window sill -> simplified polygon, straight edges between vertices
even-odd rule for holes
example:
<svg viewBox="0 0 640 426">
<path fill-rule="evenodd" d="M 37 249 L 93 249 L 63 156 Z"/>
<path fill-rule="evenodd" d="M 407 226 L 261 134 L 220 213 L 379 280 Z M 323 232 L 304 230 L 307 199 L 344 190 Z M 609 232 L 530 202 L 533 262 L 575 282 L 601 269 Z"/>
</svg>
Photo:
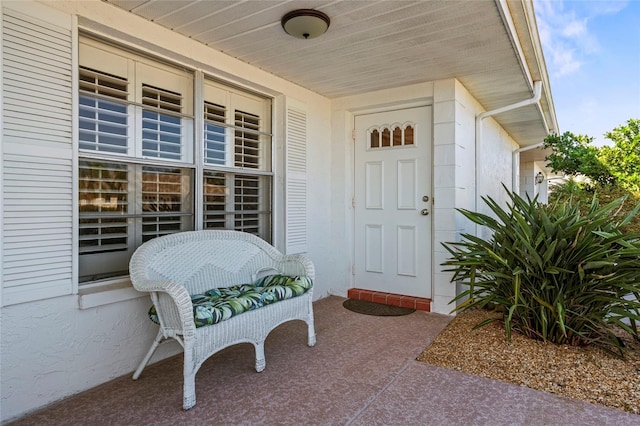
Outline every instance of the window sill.
<svg viewBox="0 0 640 426">
<path fill-rule="evenodd" d="M 132 287 L 129 278 L 114 279 L 98 282 L 79 289 L 78 298 L 79 309 L 83 310 L 105 305 L 147 296 L 148 293 L 139 292 Z"/>
</svg>

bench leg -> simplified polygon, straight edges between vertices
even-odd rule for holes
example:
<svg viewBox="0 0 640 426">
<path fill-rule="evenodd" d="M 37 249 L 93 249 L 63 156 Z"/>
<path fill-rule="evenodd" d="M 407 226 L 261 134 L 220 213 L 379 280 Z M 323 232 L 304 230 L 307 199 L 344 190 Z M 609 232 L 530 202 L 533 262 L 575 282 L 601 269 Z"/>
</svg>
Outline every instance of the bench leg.
<svg viewBox="0 0 640 426">
<path fill-rule="evenodd" d="M 137 380 L 141 373 L 148 363 L 150 359 L 164 337 L 161 331 L 159 331 L 156 337 L 149 350 L 136 370 L 133 375 L 133 380 Z"/>
<path fill-rule="evenodd" d="M 265 340 L 254 343 L 256 358 L 255 368 L 257 372 L 261 372 L 265 369 L 266 365 L 266 363 L 264 351 L 264 341 Z"/>
<path fill-rule="evenodd" d="M 184 377 L 183 400 L 183 409 L 188 410 L 196 405 L 195 384 L 195 374 Z"/>
<path fill-rule="evenodd" d="M 306 322 L 308 326 L 308 346 L 313 347 L 316 343 L 316 339 L 314 323 L 313 306 L 311 297 L 309 297 L 309 312 L 308 317 Z"/>
<path fill-rule="evenodd" d="M 183 376 L 183 409 L 188 410 L 196 405 L 195 378 L 197 370 L 194 364 L 193 353 L 193 348 L 189 345 L 185 345 L 184 355 Z"/>
<path fill-rule="evenodd" d="M 316 338 L 314 324 L 313 320 L 312 320 L 307 323 L 308 327 L 308 346 L 312 347 L 315 346 L 316 342 Z"/>
</svg>

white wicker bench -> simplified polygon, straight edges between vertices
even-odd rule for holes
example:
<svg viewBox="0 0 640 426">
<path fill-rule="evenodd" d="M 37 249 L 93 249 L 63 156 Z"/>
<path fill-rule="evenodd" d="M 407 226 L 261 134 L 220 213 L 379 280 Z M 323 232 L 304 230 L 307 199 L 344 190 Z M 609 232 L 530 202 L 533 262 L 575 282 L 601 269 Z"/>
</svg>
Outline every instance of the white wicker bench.
<svg viewBox="0 0 640 426">
<path fill-rule="evenodd" d="M 221 231 L 205 230 L 179 233 L 150 240 L 137 249 L 130 261 L 130 273 L 132 284 L 136 290 L 150 293 L 160 327 L 159 332 L 146 355 L 133 375 L 134 381 L 138 378 L 158 346 L 163 340 L 172 338 L 178 341 L 184 349 L 183 386 L 183 409 L 189 409 L 195 405 L 195 375 L 202 363 L 212 355 L 225 347 L 244 342 L 253 343 L 256 355 L 255 368 L 260 373 L 265 367 L 264 342 L 269 332 L 282 323 L 292 320 L 306 321 L 308 328 L 308 346 L 315 346 L 315 335 L 312 302 L 312 288 L 301 295 L 258 307 L 211 325 L 196 327 L 191 296 L 204 293 L 211 289 L 252 283 L 262 275 L 277 273 L 292 276 L 304 276 L 314 280 L 314 265 L 305 255 L 284 255 L 263 240 L 253 235 L 235 231 Z"/>
</svg>

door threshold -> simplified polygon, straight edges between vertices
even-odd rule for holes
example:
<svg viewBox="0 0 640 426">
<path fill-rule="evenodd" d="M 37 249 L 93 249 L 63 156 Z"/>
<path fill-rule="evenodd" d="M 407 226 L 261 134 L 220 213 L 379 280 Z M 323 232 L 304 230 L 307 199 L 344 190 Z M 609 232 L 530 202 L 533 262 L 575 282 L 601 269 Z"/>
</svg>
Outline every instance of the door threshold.
<svg viewBox="0 0 640 426">
<path fill-rule="evenodd" d="M 376 291 L 354 288 L 348 289 L 348 298 L 352 299 L 368 301 L 388 305 L 415 309 L 421 311 L 430 312 L 431 299 Z"/>
</svg>

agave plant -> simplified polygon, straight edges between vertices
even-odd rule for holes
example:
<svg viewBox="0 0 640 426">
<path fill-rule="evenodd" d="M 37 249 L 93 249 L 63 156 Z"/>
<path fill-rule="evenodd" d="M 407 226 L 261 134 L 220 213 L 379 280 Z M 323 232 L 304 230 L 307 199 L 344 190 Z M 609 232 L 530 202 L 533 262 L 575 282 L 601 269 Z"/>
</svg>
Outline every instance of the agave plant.
<svg viewBox="0 0 640 426">
<path fill-rule="evenodd" d="M 532 338 L 559 344 L 580 345 L 595 344 L 616 355 L 623 356 L 624 343 L 614 330 L 622 330 L 638 340 L 638 324 L 640 320 L 640 235 L 625 234 L 620 230 L 640 209 L 640 204 L 620 221 L 612 221 L 612 217 L 625 198 L 621 198 L 601 207 L 594 196 L 586 213 L 581 213 L 579 203 L 570 199 L 548 205 L 540 204 L 537 199 L 523 198 L 509 191 L 510 202 L 504 209 L 488 196 L 482 198 L 496 217 L 462 209 L 458 210 L 468 219 L 491 230 L 493 235 L 487 240 L 468 234 L 463 234 L 463 241 L 443 244 L 452 257 L 442 264 L 454 273 L 452 280 L 464 283 L 469 287 L 451 302 L 458 304 L 454 311 L 463 311 L 467 309 L 488 307 L 501 309 L 508 340 L 514 330 Z M 486 320 L 475 327 L 485 325 L 494 320 Z"/>
</svg>

